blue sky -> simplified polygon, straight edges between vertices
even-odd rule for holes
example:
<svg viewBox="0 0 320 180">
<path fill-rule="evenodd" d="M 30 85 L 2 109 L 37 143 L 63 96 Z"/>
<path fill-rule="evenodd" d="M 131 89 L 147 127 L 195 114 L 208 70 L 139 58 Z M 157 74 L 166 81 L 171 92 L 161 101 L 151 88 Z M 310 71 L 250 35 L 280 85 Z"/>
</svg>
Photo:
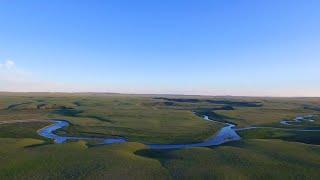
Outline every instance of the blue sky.
<svg viewBox="0 0 320 180">
<path fill-rule="evenodd" d="M 279 96 L 320 96 L 320 1 L 314 0 L 242 0 L 202 0 L 198 1 L 182 0 L 137 1 L 125 0 L 86 1 L 58 0 L 53 1 L 33 0 L 1 0 L 0 5 L 0 91 L 86 91 L 136 93 L 166 93 L 220 95 Z"/>
</svg>

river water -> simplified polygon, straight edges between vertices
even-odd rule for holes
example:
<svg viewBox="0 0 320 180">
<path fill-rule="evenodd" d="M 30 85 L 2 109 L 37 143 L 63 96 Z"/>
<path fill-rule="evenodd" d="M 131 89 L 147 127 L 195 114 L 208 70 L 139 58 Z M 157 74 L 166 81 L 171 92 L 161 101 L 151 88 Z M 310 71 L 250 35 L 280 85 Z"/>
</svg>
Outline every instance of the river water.
<svg viewBox="0 0 320 180">
<path fill-rule="evenodd" d="M 68 122 L 64 120 L 53 120 L 53 124 L 50 125 L 38 130 L 38 134 L 41 136 L 54 140 L 55 143 L 63 143 L 68 141 L 69 140 L 93 140 L 98 141 L 104 144 L 107 144 L 122 143 L 127 141 L 123 138 L 100 138 L 82 137 L 66 136 L 62 136 L 55 134 L 55 131 L 59 129 L 67 127 L 70 125 L 69 122 Z"/>
<path fill-rule="evenodd" d="M 198 147 L 202 147 L 215 146 L 223 144 L 227 142 L 240 140 L 241 138 L 237 133 L 237 131 L 253 129 L 258 128 L 265 128 L 280 129 L 287 130 L 283 128 L 263 127 L 250 127 L 238 129 L 235 129 L 235 125 L 227 123 L 225 123 L 226 126 L 221 128 L 215 135 L 202 142 L 198 143 L 173 144 L 145 144 L 151 149 L 170 149 L 183 148 Z M 52 120 L 54 123 L 39 130 L 38 131 L 38 135 L 54 140 L 55 143 L 64 143 L 70 140 L 94 140 L 99 142 L 102 144 L 110 144 L 123 143 L 128 141 L 123 138 L 98 138 L 84 137 L 66 136 L 62 136 L 55 134 L 56 130 L 67 127 L 70 125 L 68 121 L 62 120 Z M 312 116 L 301 116 L 296 118 L 292 121 L 280 121 L 281 124 L 289 125 L 293 122 L 302 122 L 305 118 L 311 121 Z M 210 120 L 208 116 L 203 116 L 203 120 L 214 121 Z M 295 130 L 298 131 L 320 131 L 320 130 Z"/>
<path fill-rule="evenodd" d="M 149 148 L 154 149 L 168 149 L 181 148 L 198 147 L 202 147 L 218 145 L 222 144 L 227 142 L 240 140 L 241 138 L 236 132 L 234 129 L 235 125 L 230 124 L 226 124 L 226 126 L 220 129 L 215 135 L 208 139 L 202 142 L 198 143 L 175 144 L 146 144 Z M 53 124 L 50 125 L 39 130 L 38 129 L 38 134 L 41 136 L 54 140 L 55 143 L 63 143 L 68 141 L 69 140 L 95 140 L 100 142 L 103 144 L 109 144 L 122 143 L 127 142 L 126 139 L 122 138 L 99 138 L 81 137 L 67 136 L 63 136 L 55 134 L 55 131 L 59 129 L 64 128 L 69 126 L 69 122 L 64 120 L 52 120 Z M 205 121 L 206 120 L 210 120 L 211 121 L 208 117 L 209 116 L 204 116 Z"/>
</svg>

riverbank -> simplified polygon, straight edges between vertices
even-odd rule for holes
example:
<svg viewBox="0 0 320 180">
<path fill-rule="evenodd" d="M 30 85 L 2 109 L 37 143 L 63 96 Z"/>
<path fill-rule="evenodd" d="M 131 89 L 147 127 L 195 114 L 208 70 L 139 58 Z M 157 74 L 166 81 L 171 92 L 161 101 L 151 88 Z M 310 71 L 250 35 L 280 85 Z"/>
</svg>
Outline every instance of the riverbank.
<svg viewBox="0 0 320 180">
<path fill-rule="evenodd" d="M 178 149 L 182 148 L 201 147 L 215 146 L 223 144 L 229 142 L 234 141 L 238 141 L 242 138 L 238 135 L 237 131 L 241 131 L 253 129 L 267 129 L 280 130 L 303 131 L 307 132 L 308 131 L 320 131 L 320 130 L 298 130 L 281 128 L 265 127 L 249 127 L 245 128 L 235 129 L 236 125 L 225 123 L 226 126 L 222 128 L 213 136 L 202 142 L 198 143 L 173 144 L 145 144 L 151 149 Z M 100 142 L 102 144 L 110 144 L 123 143 L 128 141 L 123 138 L 98 138 L 82 137 L 62 136 L 56 135 L 54 132 L 59 129 L 64 128 L 69 126 L 69 122 L 65 120 L 55 120 L 53 124 L 41 129 L 38 131 L 39 135 L 51 139 L 53 139 L 55 143 L 64 143 L 70 140 L 92 140 Z M 313 116 L 310 115 L 306 116 L 302 116 L 296 117 L 294 121 L 296 122 L 297 120 L 302 121 L 307 117 L 309 121 Z M 202 118 L 207 121 L 214 121 L 208 118 L 205 114 Z"/>
</svg>

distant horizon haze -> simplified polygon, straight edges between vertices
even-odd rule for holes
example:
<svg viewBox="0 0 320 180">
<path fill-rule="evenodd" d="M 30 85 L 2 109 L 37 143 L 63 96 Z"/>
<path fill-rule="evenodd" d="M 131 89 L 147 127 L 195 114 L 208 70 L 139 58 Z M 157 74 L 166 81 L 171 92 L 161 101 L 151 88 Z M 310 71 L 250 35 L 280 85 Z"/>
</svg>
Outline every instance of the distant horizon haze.
<svg viewBox="0 0 320 180">
<path fill-rule="evenodd" d="M 298 96 L 292 95 L 294 96 L 270 95 L 227 95 L 219 94 L 221 95 L 209 94 L 184 94 L 164 93 L 140 93 L 112 92 L 96 91 L 98 92 L 90 91 L 0 91 L 0 96 L 2 92 L 3 93 L 23 94 L 28 94 L 32 93 L 39 94 L 48 94 L 46 93 L 53 94 L 107 94 L 114 95 L 112 94 L 119 95 L 127 95 L 156 96 L 160 96 L 158 97 L 165 96 L 188 96 L 192 97 L 196 96 L 209 97 L 249 97 L 256 98 L 254 97 L 261 98 L 320 98 L 320 96 Z"/>
</svg>

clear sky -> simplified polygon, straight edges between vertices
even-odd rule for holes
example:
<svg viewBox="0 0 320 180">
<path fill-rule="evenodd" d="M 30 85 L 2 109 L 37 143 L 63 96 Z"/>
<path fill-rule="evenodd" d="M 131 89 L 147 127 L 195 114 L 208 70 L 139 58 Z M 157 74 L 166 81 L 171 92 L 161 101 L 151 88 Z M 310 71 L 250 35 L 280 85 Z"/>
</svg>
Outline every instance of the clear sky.
<svg viewBox="0 0 320 180">
<path fill-rule="evenodd" d="M 314 0 L 157 0 L 74 0 L 0 0 L 0 91 L 87 91 L 133 93 L 161 93 L 262 96 L 320 96 L 320 0 Z"/>
</svg>

